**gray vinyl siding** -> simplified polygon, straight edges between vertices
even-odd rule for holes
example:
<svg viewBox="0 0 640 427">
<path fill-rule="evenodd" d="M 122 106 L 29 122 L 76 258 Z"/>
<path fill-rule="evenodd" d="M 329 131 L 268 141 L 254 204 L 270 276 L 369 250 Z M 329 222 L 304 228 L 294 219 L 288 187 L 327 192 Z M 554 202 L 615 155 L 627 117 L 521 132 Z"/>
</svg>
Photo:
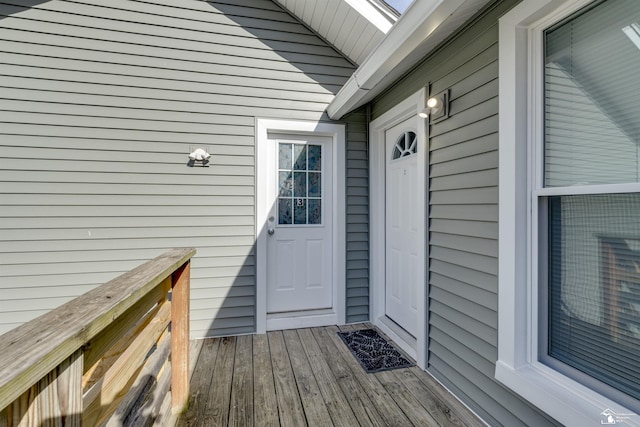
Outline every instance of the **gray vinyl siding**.
<svg viewBox="0 0 640 427">
<path fill-rule="evenodd" d="M 346 323 L 369 321 L 369 235 L 368 206 L 369 202 L 368 177 L 368 130 L 368 109 L 364 107 L 347 115 L 344 120 L 348 121 L 347 129 L 346 176 L 346 233 L 346 299 Z"/>
<path fill-rule="evenodd" d="M 325 107 L 352 72 L 353 65 L 270 0 L 197 1 L 181 0 L 44 1 L 16 0 L 0 6 L 0 297 L 0 334 L 173 247 L 197 247 L 197 255 L 192 264 L 192 337 L 255 332 L 255 117 L 326 121 Z M 187 154 L 197 146 L 207 147 L 213 156 L 209 167 L 187 167 Z M 357 164 L 362 146 L 361 135 L 348 149 Z M 350 237 L 360 234 L 359 218 L 351 218 Z M 362 183 L 352 177 L 354 191 L 362 191 Z M 350 257 L 364 256 L 359 248 L 348 253 Z"/>
<path fill-rule="evenodd" d="M 521 425 L 536 426 L 548 425 L 554 422 L 494 380 L 495 363 L 497 359 L 498 250 L 498 18 L 518 2 L 506 0 L 496 2 L 476 16 L 464 29 L 449 40 L 372 104 L 373 118 L 378 117 L 394 105 L 427 85 L 432 95 L 449 88 L 451 92 L 450 118 L 429 126 L 429 276 L 428 291 L 429 325 L 428 370 L 491 425 L 517 426 Z"/>
</svg>

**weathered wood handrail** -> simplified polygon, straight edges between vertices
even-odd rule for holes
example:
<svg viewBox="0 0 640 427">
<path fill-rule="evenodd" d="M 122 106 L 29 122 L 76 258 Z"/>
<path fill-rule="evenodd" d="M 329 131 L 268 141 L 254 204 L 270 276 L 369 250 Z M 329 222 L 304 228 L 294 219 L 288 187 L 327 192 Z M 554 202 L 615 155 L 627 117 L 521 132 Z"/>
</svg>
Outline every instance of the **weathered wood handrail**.
<svg viewBox="0 0 640 427">
<path fill-rule="evenodd" d="M 171 351 L 170 377 L 165 382 L 171 385 L 172 411 L 180 411 L 187 402 L 189 385 L 189 305 L 190 259 L 196 253 L 194 248 L 172 250 L 1 336 L 0 341 L 0 425 L 92 425 L 108 423 L 112 413 L 122 410 L 122 405 L 136 405 L 126 394 L 129 389 L 144 389 L 148 379 L 139 376 L 167 375 L 167 356 Z"/>
</svg>

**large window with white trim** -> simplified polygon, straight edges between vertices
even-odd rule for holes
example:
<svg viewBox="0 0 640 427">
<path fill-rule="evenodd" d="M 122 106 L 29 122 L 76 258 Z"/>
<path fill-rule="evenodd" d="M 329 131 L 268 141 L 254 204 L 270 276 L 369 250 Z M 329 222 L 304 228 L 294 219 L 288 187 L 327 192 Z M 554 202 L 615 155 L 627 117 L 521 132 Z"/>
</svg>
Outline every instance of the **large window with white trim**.
<svg viewBox="0 0 640 427">
<path fill-rule="evenodd" d="M 524 0 L 500 20 L 500 96 L 499 313 L 497 379 L 565 425 L 585 425 L 599 422 L 604 415 L 640 413 L 640 0 Z"/>
<path fill-rule="evenodd" d="M 540 346 L 543 361 L 612 397 L 633 406 L 640 398 L 640 194 L 628 185 L 640 182 L 640 36 L 640 2 L 636 0 L 607 0 L 593 4 L 544 31 L 544 102 L 542 158 L 537 171 L 537 188 L 533 192 L 533 203 L 539 207 L 539 260 L 543 297 L 548 303 L 540 307 L 545 325 Z"/>
</svg>

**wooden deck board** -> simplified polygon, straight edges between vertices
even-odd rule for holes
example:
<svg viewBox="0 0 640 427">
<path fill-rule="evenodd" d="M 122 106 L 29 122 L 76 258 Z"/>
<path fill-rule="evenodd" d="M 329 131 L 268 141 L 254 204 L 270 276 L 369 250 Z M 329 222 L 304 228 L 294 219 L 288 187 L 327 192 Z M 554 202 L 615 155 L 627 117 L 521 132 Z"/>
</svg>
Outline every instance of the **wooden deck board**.
<svg viewBox="0 0 640 427">
<path fill-rule="evenodd" d="M 221 338 L 215 365 L 205 413 L 202 422 L 202 426 L 219 426 L 228 424 L 229 411 L 233 374 L 234 361 L 236 346 L 236 337 L 227 337 Z"/>
<path fill-rule="evenodd" d="M 371 401 L 357 380 L 355 375 L 351 368 L 344 360 L 342 355 L 336 350 L 334 342 L 329 338 L 329 334 L 334 333 L 324 328 L 315 328 L 313 332 L 321 349 L 323 355 L 327 360 L 331 370 L 345 396 L 348 396 L 348 402 L 361 425 L 384 426 L 384 421 Z"/>
<path fill-rule="evenodd" d="M 410 421 L 396 402 L 383 386 L 375 375 L 368 374 L 364 371 L 346 346 L 342 344 L 342 340 L 338 337 L 337 332 L 339 331 L 337 327 L 330 327 L 327 329 L 334 332 L 327 335 L 335 343 L 337 351 L 342 354 L 345 361 L 356 375 L 358 381 L 369 397 L 383 419 L 385 424 L 389 426 L 405 426 L 412 425 Z M 343 328 L 343 330 L 353 330 L 350 328 Z"/>
<path fill-rule="evenodd" d="M 327 360 L 322 353 L 320 347 L 311 330 L 307 329 L 301 329 L 298 332 L 311 368 L 314 373 L 318 383 L 319 388 L 334 426 L 339 427 L 350 427 L 359 425 L 358 420 L 350 406 L 347 398 L 340 388 L 338 380 L 333 374 Z"/>
<path fill-rule="evenodd" d="M 261 426 L 274 427 L 279 426 L 278 405 L 277 403 L 269 345 L 267 335 L 253 335 L 253 366 L 254 400 L 254 421 L 256 426 Z"/>
<path fill-rule="evenodd" d="M 209 396 L 209 392 L 214 374 L 215 361 L 216 361 L 220 340 L 203 340 L 199 355 L 195 365 L 190 386 L 190 396 L 187 410 L 180 419 L 181 425 L 188 426 L 195 426 L 200 424 L 205 415 L 206 406 Z"/>
<path fill-rule="evenodd" d="M 289 330 L 283 332 L 298 390 L 308 424 L 311 425 L 323 426 L 332 425 L 332 421 L 307 357 L 299 337 L 297 331 L 293 330 Z"/>
<path fill-rule="evenodd" d="M 364 371 L 337 335 L 338 327 L 322 327 L 309 329 L 270 332 L 264 335 L 209 339 L 194 348 L 200 348 L 199 357 L 193 359 L 194 365 L 189 409 L 177 420 L 180 426 L 352 426 L 483 426 L 484 424 L 427 373 L 416 367 L 369 374 Z M 365 324 L 340 328 L 346 331 L 371 326 Z"/>
<path fill-rule="evenodd" d="M 243 426 L 252 425 L 254 417 L 253 374 L 253 360 L 252 337 L 248 335 L 237 337 L 236 349 L 230 405 L 229 426 Z"/>
<path fill-rule="evenodd" d="M 300 397 L 284 340 L 282 331 L 268 332 L 269 343 L 271 354 L 276 394 L 281 425 L 286 427 L 290 426 L 293 427 L 306 425 L 306 420 Z"/>
</svg>

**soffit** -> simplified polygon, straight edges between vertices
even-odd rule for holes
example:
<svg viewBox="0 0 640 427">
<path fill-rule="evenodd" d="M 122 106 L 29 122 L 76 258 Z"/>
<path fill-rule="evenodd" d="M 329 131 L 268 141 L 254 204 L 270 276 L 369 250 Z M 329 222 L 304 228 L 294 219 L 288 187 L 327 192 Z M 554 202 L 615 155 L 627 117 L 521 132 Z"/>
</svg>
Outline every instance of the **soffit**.
<svg viewBox="0 0 640 427">
<path fill-rule="evenodd" d="M 397 13 L 382 1 L 378 0 L 273 0 L 304 23 L 356 64 L 360 65 L 381 41 L 397 19 Z"/>
</svg>

